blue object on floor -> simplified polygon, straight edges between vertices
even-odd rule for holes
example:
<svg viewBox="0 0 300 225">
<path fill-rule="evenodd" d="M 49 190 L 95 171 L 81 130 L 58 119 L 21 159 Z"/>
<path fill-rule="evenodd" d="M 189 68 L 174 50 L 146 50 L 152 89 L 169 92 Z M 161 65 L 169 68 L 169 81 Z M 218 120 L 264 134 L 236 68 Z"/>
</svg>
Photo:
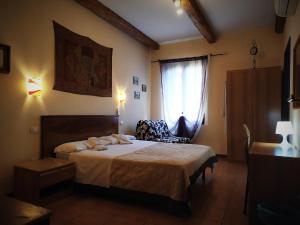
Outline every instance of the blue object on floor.
<svg viewBox="0 0 300 225">
<path fill-rule="evenodd" d="M 259 203 L 257 207 L 257 211 L 258 217 L 263 224 L 268 225 L 300 225 L 300 210 L 291 206 L 285 204 L 273 203 Z"/>
</svg>

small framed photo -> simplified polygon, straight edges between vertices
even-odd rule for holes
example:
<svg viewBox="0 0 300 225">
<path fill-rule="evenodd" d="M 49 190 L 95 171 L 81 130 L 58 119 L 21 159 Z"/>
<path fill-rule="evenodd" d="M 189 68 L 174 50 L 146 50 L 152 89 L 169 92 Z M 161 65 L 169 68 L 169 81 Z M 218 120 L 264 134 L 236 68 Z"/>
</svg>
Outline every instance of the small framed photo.
<svg viewBox="0 0 300 225">
<path fill-rule="evenodd" d="M 142 92 L 147 92 L 147 85 L 146 84 L 142 84 Z"/>
<path fill-rule="evenodd" d="M 133 85 L 139 85 L 139 77 L 135 76 L 133 76 Z"/>
<path fill-rule="evenodd" d="M 8 74 L 10 71 L 10 46 L 6 45 L 0 44 L 0 73 L 3 73 Z"/>
<path fill-rule="evenodd" d="M 134 99 L 139 100 L 140 98 L 140 92 L 138 91 L 134 91 Z"/>
</svg>

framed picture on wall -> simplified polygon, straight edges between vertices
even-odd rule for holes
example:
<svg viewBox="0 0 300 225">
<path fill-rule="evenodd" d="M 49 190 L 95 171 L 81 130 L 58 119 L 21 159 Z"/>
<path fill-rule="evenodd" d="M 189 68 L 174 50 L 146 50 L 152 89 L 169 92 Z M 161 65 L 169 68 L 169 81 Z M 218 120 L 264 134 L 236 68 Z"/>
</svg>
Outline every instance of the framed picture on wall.
<svg viewBox="0 0 300 225">
<path fill-rule="evenodd" d="M 139 100 L 140 98 L 140 92 L 138 91 L 134 91 L 134 99 Z"/>
<path fill-rule="evenodd" d="M 133 76 L 133 85 L 139 85 L 139 77 L 135 76 Z"/>
<path fill-rule="evenodd" d="M 10 72 L 10 46 L 2 44 L 0 44 L 0 73 L 7 74 Z"/>
<path fill-rule="evenodd" d="M 147 92 L 147 85 L 146 84 L 142 84 L 142 92 Z"/>
</svg>

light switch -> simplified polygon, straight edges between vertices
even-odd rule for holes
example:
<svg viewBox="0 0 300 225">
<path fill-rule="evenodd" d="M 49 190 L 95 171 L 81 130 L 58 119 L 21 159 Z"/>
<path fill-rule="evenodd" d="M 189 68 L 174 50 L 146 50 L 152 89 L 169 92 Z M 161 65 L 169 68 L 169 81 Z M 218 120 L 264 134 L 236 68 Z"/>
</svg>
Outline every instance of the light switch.
<svg viewBox="0 0 300 225">
<path fill-rule="evenodd" d="M 125 123 L 121 120 L 120 123 L 121 126 Z"/>
<path fill-rule="evenodd" d="M 37 126 L 33 126 L 32 128 L 31 126 L 29 130 L 31 134 L 38 134 L 39 130 Z"/>
</svg>

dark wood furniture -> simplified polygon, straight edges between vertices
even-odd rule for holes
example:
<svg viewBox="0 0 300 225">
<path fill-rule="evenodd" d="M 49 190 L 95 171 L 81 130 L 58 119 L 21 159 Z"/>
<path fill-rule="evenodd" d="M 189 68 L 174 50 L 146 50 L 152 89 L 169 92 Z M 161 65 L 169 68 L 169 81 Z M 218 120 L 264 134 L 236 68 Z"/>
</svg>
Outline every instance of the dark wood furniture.
<svg viewBox="0 0 300 225">
<path fill-rule="evenodd" d="M 0 224 L 3 225 L 49 225 L 50 223 L 50 218 L 51 212 L 47 209 L 40 207 L 21 201 L 11 198 L 4 196 L 0 196 Z"/>
<path fill-rule="evenodd" d="M 272 143 L 264 143 L 254 142 L 251 147 L 249 157 L 249 177 L 250 181 L 249 192 L 249 225 L 258 225 L 260 224 L 257 219 L 256 208 L 258 203 L 263 202 L 282 202 L 300 207 L 300 151 L 293 149 L 286 150 L 281 148 L 280 145 Z"/>
<path fill-rule="evenodd" d="M 53 152 L 55 147 L 61 144 L 74 141 L 86 140 L 90 137 L 97 137 L 109 135 L 116 133 L 118 133 L 118 115 L 56 115 L 52 116 L 41 116 L 41 158 L 49 157 L 54 156 Z"/>
<path fill-rule="evenodd" d="M 46 159 L 31 161 L 26 162 L 15 165 L 15 195 L 18 199 L 33 203 L 42 204 L 47 202 L 52 199 L 56 197 L 60 197 L 65 194 L 70 192 L 72 189 L 73 180 L 75 176 L 75 166 L 74 162 L 66 160 L 51 158 L 46 158 Z"/>
<path fill-rule="evenodd" d="M 277 121 L 281 120 L 281 78 L 282 76 L 280 67 L 272 67 L 268 68 L 263 68 L 244 70 L 228 71 L 227 77 L 226 94 L 226 108 L 227 130 L 227 141 L 228 159 L 236 161 L 246 161 L 243 149 L 244 145 L 244 137 L 243 124 L 247 124 L 252 134 L 252 140 L 260 142 L 278 142 L 278 135 L 275 134 L 275 130 Z"/>
<path fill-rule="evenodd" d="M 245 193 L 244 204 L 244 208 L 243 213 L 246 214 L 247 214 L 248 197 L 249 191 L 249 153 L 252 142 L 251 141 L 251 133 L 247 125 L 245 124 L 243 124 L 244 129 L 245 133 L 245 141 L 244 148 L 246 160 L 247 168 L 247 172 Z"/>
<path fill-rule="evenodd" d="M 290 99 L 289 101 L 293 103 L 293 107 L 296 108 L 300 108 L 300 34 L 295 45 L 293 54 L 294 58 L 293 65 L 293 94 Z"/>
</svg>

